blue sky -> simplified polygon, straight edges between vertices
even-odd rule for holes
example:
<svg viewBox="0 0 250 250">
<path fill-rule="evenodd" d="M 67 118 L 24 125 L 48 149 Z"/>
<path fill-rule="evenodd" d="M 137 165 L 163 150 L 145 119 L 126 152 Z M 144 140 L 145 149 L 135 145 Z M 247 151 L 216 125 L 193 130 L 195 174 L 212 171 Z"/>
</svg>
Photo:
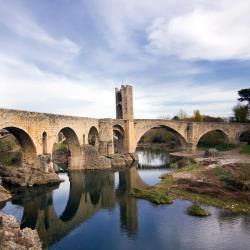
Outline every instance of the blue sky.
<svg viewBox="0 0 250 250">
<path fill-rule="evenodd" d="M 230 117 L 232 108 L 237 103 L 237 91 L 250 85 L 250 0 L 238 0 L 236 5 L 234 0 L 156 0 L 152 1 L 124 0 L 36 0 L 1 0 L 0 8 L 0 107 L 95 117 L 115 117 L 114 88 L 124 83 L 134 85 L 134 108 L 136 118 L 156 118 L 176 115 L 181 108 L 191 115 L 194 109 L 198 109 L 204 114 Z"/>
</svg>

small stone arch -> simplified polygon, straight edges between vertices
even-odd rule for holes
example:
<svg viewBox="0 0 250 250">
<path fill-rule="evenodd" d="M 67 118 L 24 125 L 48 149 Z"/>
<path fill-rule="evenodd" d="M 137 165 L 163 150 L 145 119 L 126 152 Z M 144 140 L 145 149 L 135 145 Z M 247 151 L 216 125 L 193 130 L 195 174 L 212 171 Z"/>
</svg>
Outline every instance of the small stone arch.
<svg viewBox="0 0 250 250">
<path fill-rule="evenodd" d="M 62 142 L 63 142 L 66 149 L 67 151 L 68 149 L 68 166 L 70 169 L 71 170 L 77 169 L 81 169 L 83 164 L 83 155 L 82 151 L 78 137 L 76 133 L 72 128 L 68 127 L 63 127 L 58 133 L 58 135 L 63 135 L 63 138 Z M 54 159 L 55 145 L 56 144 L 54 144 L 52 156 L 52 159 Z"/>
<path fill-rule="evenodd" d="M 30 135 L 24 129 L 16 127 L 6 127 L 2 129 L 8 132 L 14 136 L 18 142 L 21 148 L 22 152 L 22 165 L 35 165 L 38 163 L 37 160 L 37 150 L 35 145 Z"/>
<path fill-rule="evenodd" d="M 198 146 L 199 143 L 204 136 L 207 135 L 212 132 L 217 132 L 221 133 L 224 137 L 224 141 L 227 145 L 228 144 L 231 142 L 230 139 L 230 138 L 227 132 L 224 130 L 220 128 L 216 128 L 208 130 L 207 130 L 199 135 L 199 136 L 196 141 L 196 144 L 194 145 Z"/>
<path fill-rule="evenodd" d="M 88 144 L 91 145 L 97 149 L 99 148 L 99 134 L 97 128 L 94 126 L 92 126 L 89 131 L 88 136 Z"/>
<path fill-rule="evenodd" d="M 114 147 L 114 151 L 115 155 L 117 153 L 124 153 L 125 147 L 125 133 L 123 128 L 119 125 L 114 125 L 113 128 L 113 137 Z"/>
</svg>

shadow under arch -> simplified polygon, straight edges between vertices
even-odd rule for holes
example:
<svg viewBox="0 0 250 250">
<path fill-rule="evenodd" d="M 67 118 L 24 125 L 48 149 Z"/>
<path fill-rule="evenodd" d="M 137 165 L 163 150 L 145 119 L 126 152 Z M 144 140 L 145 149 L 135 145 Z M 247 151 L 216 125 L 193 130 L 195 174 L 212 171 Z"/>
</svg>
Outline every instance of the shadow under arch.
<svg viewBox="0 0 250 250">
<path fill-rule="evenodd" d="M 66 145 L 67 145 L 68 155 L 68 161 L 70 170 L 79 169 L 83 164 L 83 155 L 79 140 L 78 139 L 77 135 L 73 129 L 69 127 L 63 127 L 58 133 L 58 137 L 59 135 L 64 138 L 60 142 Z M 52 157 L 54 160 L 54 153 L 56 149 L 54 143 Z"/>
<path fill-rule="evenodd" d="M 240 133 L 239 136 L 239 141 L 241 142 L 248 143 L 246 144 L 250 145 L 250 129 L 248 130 L 246 130 Z"/>
<path fill-rule="evenodd" d="M 203 145 L 204 143 L 204 141 L 208 141 L 208 146 L 212 146 L 212 147 L 222 143 L 228 144 L 230 143 L 230 139 L 228 135 L 224 130 L 220 129 L 211 129 L 201 134 L 198 138 L 196 144 L 198 147 Z"/>
<path fill-rule="evenodd" d="M 22 163 L 31 165 L 37 163 L 37 151 L 34 143 L 29 134 L 24 130 L 20 128 L 16 127 L 6 127 L 2 129 L 5 130 L 6 130 L 16 138 L 21 147 L 22 153 Z"/>
<path fill-rule="evenodd" d="M 114 125 L 113 128 L 113 133 L 114 149 L 114 153 L 124 153 L 125 147 L 125 133 L 124 129 L 120 126 L 118 125 Z"/>
<path fill-rule="evenodd" d="M 144 136 L 150 131 L 154 129 L 164 129 L 169 132 L 174 136 L 176 144 L 182 148 L 182 149 L 186 149 L 188 145 L 187 141 L 186 140 L 179 132 L 172 128 L 168 126 L 164 125 L 159 125 L 151 127 L 141 135 L 136 143 L 136 147 L 137 147 L 143 137 Z"/>
</svg>

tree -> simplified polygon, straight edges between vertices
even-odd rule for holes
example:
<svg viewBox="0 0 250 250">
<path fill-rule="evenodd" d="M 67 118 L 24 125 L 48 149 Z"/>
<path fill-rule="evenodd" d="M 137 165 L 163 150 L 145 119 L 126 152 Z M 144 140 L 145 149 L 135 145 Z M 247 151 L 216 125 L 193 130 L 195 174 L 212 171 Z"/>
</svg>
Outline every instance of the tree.
<svg viewBox="0 0 250 250">
<path fill-rule="evenodd" d="M 237 104 L 233 109 L 234 115 L 237 123 L 238 122 L 246 122 L 247 120 L 248 111 L 248 107 L 245 105 Z"/>
<path fill-rule="evenodd" d="M 247 101 L 249 105 L 250 101 L 250 88 L 246 89 L 242 89 L 238 91 L 238 95 L 241 97 L 237 99 L 241 102 Z"/>
<path fill-rule="evenodd" d="M 203 120 L 203 118 L 199 110 L 194 110 L 194 121 L 197 122 L 202 122 Z"/>
<path fill-rule="evenodd" d="M 179 120 L 184 120 L 188 117 L 186 111 L 185 111 L 181 109 L 180 111 L 179 109 L 179 113 L 176 115 L 181 119 Z"/>
</svg>

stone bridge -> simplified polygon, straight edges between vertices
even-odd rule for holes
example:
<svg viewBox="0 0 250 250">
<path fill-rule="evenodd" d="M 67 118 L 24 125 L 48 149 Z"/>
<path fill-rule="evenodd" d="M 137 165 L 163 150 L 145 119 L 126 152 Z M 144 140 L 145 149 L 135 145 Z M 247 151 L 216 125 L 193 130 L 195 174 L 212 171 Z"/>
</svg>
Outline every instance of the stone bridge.
<svg viewBox="0 0 250 250">
<path fill-rule="evenodd" d="M 157 119 L 134 119 L 133 112 L 133 105 L 132 86 L 122 86 L 120 90 L 116 89 L 116 115 L 117 119 L 98 119 L 41 113 L 4 109 L 0 109 L 0 130 L 3 135 L 7 131 L 14 135 L 19 142 L 22 149 L 22 160 L 27 163 L 38 163 L 42 156 L 52 156 L 55 145 L 59 140 L 61 134 L 65 140 L 70 150 L 70 169 L 85 169 L 85 157 L 82 148 L 84 144 L 91 144 L 96 147 L 100 154 L 106 156 L 116 153 L 134 153 L 138 143 L 143 135 L 152 128 L 163 127 L 174 134 L 179 141 L 183 149 L 193 151 L 195 151 L 200 138 L 208 132 L 216 130 L 222 131 L 228 142 L 235 144 L 239 142 L 241 134 L 250 130 L 250 123 L 243 124 L 237 123 L 223 123 L 187 122 Z"/>
</svg>

